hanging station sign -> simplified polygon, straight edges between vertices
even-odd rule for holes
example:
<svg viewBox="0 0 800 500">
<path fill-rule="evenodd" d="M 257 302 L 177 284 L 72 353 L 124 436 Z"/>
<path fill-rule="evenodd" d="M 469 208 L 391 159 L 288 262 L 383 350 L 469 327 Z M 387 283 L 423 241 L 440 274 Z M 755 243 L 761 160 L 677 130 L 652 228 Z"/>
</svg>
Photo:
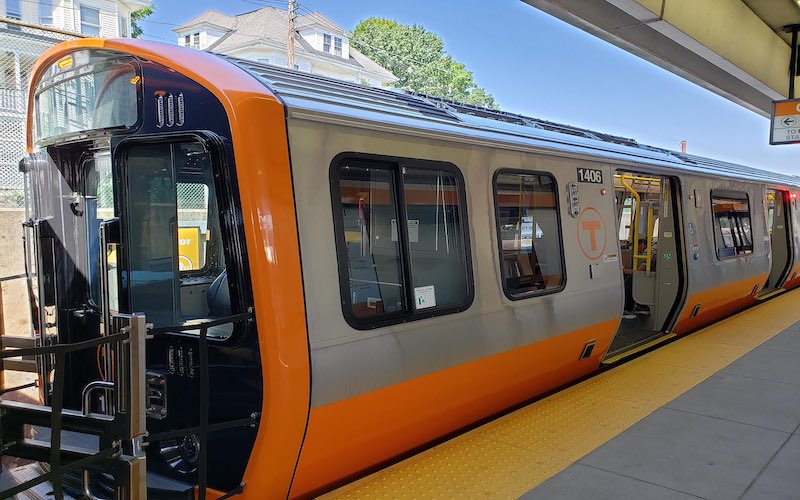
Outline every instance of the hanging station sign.
<svg viewBox="0 0 800 500">
<path fill-rule="evenodd" d="M 771 120 L 770 145 L 787 144 L 795 144 L 800 143 L 800 99 L 792 99 L 781 101 L 773 101 Z"/>
</svg>

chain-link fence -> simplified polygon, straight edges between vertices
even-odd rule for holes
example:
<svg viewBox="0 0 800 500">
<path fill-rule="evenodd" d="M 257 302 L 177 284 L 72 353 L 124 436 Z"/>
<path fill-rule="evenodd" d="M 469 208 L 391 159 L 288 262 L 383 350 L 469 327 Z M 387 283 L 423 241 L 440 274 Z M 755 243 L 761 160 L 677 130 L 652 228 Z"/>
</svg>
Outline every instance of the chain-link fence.
<svg viewBox="0 0 800 500">
<path fill-rule="evenodd" d="M 23 180 L 18 168 L 18 163 L 24 154 L 25 142 L 25 117 L 27 105 L 27 90 L 33 66 L 38 57 L 50 47 L 60 42 L 77 38 L 81 35 L 71 35 L 59 31 L 49 30 L 45 27 L 32 27 L 22 23 L 17 24 L 11 21 L 2 21 L 0 25 L 0 208 L 18 208 L 23 206 L 24 200 L 22 192 Z"/>
<path fill-rule="evenodd" d="M 26 280 L 18 278 L 25 273 L 22 238 L 22 225 L 24 218 L 23 178 L 18 168 L 19 160 L 24 156 L 28 84 L 35 61 L 50 47 L 60 42 L 81 37 L 65 33 L 3 19 L 0 23 L 0 256 L 0 330 L 11 336 L 25 336 L 30 334 L 30 315 L 27 300 Z"/>
</svg>

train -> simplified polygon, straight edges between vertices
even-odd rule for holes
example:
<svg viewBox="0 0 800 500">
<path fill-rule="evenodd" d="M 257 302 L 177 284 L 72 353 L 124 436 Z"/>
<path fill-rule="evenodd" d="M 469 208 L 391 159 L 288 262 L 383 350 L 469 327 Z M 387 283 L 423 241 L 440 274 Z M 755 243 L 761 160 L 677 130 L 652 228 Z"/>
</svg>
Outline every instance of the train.
<svg viewBox="0 0 800 500">
<path fill-rule="evenodd" d="M 40 58 L 32 74 L 24 171 L 29 209 L 26 244 L 34 332 L 40 340 L 40 405 L 0 402 L 3 453 L 47 462 L 55 489 L 100 497 L 203 498 L 208 497 L 305 498 L 322 493 L 491 416 L 800 285 L 799 178 L 640 144 L 635 140 L 414 93 L 335 80 L 290 69 L 150 41 L 85 39 L 57 44 Z M 24 424 L 52 428 L 50 439 L 24 437 Z"/>
</svg>

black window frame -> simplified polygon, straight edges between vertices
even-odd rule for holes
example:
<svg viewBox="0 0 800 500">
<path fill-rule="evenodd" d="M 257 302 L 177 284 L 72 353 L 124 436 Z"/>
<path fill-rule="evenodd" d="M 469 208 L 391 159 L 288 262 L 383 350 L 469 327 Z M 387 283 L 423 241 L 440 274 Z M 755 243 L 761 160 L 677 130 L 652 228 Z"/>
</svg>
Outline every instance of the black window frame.
<svg viewBox="0 0 800 500">
<path fill-rule="evenodd" d="M 127 242 L 128 223 L 124 213 L 132 195 L 128 190 L 126 178 L 129 151 L 138 146 L 154 144 L 177 144 L 183 142 L 197 142 L 202 144 L 208 152 L 214 173 L 212 177 L 215 186 L 221 237 L 225 243 L 221 249 L 227 271 L 232 315 L 241 314 L 253 307 L 252 288 L 248 284 L 249 266 L 242 226 L 232 220 L 231 213 L 241 209 L 238 193 L 234 193 L 235 185 L 231 184 L 232 160 L 226 153 L 226 140 L 212 131 L 194 131 L 134 136 L 119 136 L 112 139 L 111 149 L 114 184 L 114 214 L 121 220 L 120 227 Z M 233 347 L 241 345 L 255 332 L 255 322 L 234 322 L 231 334 L 226 337 L 207 336 L 210 345 Z M 131 310 L 130 295 L 130 280 L 121 276 L 130 269 L 127 245 L 122 245 L 122 263 L 117 267 L 118 279 L 121 284 L 119 294 L 119 308 L 125 311 Z M 171 336 L 177 338 L 198 339 L 199 329 L 193 330 L 170 332 Z M 183 325 L 170 325 L 164 328 L 179 328 Z"/>
<path fill-rule="evenodd" d="M 552 172 L 514 168 L 500 168 L 495 171 L 492 181 L 492 194 L 495 211 L 495 226 L 497 238 L 499 274 L 504 295 L 510 300 L 514 301 L 554 294 L 561 292 L 566 288 L 568 278 L 565 257 L 565 249 L 563 239 L 563 226 L 562 222 L 560 193 L 557 178 Z M 551 178 L 553 182 L 558 232 L 559 253 L 562 273 L 562 281 L 559 287 L 541 290 L 532 290 L 514 295 L 510 292 L 506 283 L 506 278 L 503 273 L 503 265 L 502 261 L 504 257 L 501 226 L 500 221 L 500 208 L 497 195 L 497 183 L 499 176 L 504 174 L 535 175 L 542 175 Z"/>
<path fill-rule="evenodd" d="M 475 292 L 469 219 L 466 188 L 463 175 L 456 165 L 449 162 L 408 158 L 353 152 L 345 152 L 334 157 L 329 168 L 329 180 L 333 212 L 334 236 L 336 251 L 341 308 L 345 321 L 354 329 L 364 331 L 399 324 L 462 312 L 470 308 L 474 300 Z M 348 253 L 345 239 L 343 209 L 340 190 L 340 173 L 345 163 L 358 164 L 371 168 L 381 168 L 391 172 L 397 205 L 399 254 L 401 266 L 402 287 L 409 310 L 382 314 L 376 318 L 361 318 L 353 314 L 353 306 L 350 296 Z M 454 175 L 458 192 L 461 218 L 464 258 L 464 268 L 467 288 L 465 301 L 460 304 L 442 307 L 435 307 L 418 310 L 414 309 L 413 284 L 410 250 L 408 240 L 407 210 L 402 175 L 403 167 L 424 170 L 441 170 Z"/>
<path fill-rule="evenodd" d="M 745 191 L 739 191 L 723 189 L 712 189 L 710 192 L 710 209 L 712 220 L 712 226 L 715 250 L 715 254 L 718 261 L 722 261 L 745 258 L 754 254 L 755 248 L 753 234 L 753 214 L 750 201 L 749 193 Z M 738 254 L 738 246 L 735 245 L 735 235 L 731 234 L 734 239 L 734 249 L 736 249 L 736 254 L 724 257 L 720 256 L 720 251 L 729 247 L 725 246 L 724 241 L 720 242 L 717 235 L 718 229 L 722 238 L 721 228 L 714 210 L 714 201 L 715 197 L 718 199 L 743 200 L 747 202 L 748 214 L 748 218 L 750 222 L 750 238 L 749 253 Z"/>
</svg>

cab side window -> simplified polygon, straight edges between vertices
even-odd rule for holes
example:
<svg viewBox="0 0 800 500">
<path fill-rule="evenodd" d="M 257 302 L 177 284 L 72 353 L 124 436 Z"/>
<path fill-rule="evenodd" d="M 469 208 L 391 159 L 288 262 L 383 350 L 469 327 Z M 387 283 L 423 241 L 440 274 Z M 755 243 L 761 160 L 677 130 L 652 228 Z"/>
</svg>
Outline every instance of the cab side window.
<svg viewBox="0 0 800 500">
<path fill-rule="evenodd" d="M 472 300 L 472 282 L 463 181 L 459 172 L 451 164 L 387 159 L 373 160 L 345 159 L 334 164 L 331 171 L 343 313 L 352 327 L 364 329 L 460 311 L 468 307 Z"/>
<path fill-rule="evenodd" d="M 749 200 L 746 193 L 733 191 L 713 190 L 711 195 L 714 229 L 714 234 L 717 256 L 720 260 L 753 253 L 753 246 Z"/>
</svg>

